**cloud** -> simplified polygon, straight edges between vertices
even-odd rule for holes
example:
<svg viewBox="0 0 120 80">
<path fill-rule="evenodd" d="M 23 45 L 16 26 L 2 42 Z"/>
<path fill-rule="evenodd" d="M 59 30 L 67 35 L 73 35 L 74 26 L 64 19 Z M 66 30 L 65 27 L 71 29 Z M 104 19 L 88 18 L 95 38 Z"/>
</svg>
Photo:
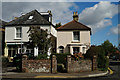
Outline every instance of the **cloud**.
<svg viewBox="0 0 120 80">
<path fill-rule="evenodd" d="M 118 13 L 118 5 L 113 4 L 107 1 L 102 1 L 92 7 L 86 8 L 83 10 L 79 16 L 80 16 L 80 22 L 82 22 L 82 23 L 87 25 L 91 27 L 93 32 L 93 33 L 100 29 L 101 29 L 110 25 L 112 25 L 112 20 L 111 22 L 112 17 Z"/>
<path fill-rule="evenodd" d="M 120 34 L 120 24 L 118 24 L 117 27 L 115 27 L 111 28 L 111 32 L 114 34 Z"/>
<path fill-rule="evenodd" d="M 74 8 L 74 10 L 78 8 L 75 3 L 69 2 L 71 3 L 63 2 L 3 2 L 3 7 L 2 5 L 3 11 L 2 10 L 3 15 L 3 19 L 9 21 L 13 19 L 15 17 L 21 16 L 21 13 L 27 13 L 35 9 L 36 9 L 40 12 L 48 12 L 46 11 L 51 10 L 53 15 L 53 22 L 54 24 L 60 22 L 63 24 L 65 24 L 65 23 L 70 21 L 71 19 L 72 21 L 72 12 L 74 11 L 70 10 L 70 8 Z"/>
</svg>

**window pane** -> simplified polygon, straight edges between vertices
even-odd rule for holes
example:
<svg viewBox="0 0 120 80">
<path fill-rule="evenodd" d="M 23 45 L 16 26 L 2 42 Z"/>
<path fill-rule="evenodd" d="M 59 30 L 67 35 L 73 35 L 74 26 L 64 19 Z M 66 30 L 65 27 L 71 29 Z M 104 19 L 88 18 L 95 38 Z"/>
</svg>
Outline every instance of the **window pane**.
<svg viewBox="0 0 120 80">
<path fill-rule="evenodd" d="M 79 35 L 80 37 L 79 33 L 80 32 L 73 32 L 74 40 L 79 40 Z"/>
<path fill-rule="evenodd" d="M 22 28 L 21 27 L 17 27 L 16 30 L 16 38 L 21 38 L 22 30 Z"/>
<path fill-rule="evenodd" d="M 20 33 L 16 33 L 16 37 L 18 38 L 22 38 L 21 37 Z"/>
<path fill-rule="evenodd" d="M 20 33 L 21 32 L 21 28 L 16 28 L 17 33 Z"/>
</svg>

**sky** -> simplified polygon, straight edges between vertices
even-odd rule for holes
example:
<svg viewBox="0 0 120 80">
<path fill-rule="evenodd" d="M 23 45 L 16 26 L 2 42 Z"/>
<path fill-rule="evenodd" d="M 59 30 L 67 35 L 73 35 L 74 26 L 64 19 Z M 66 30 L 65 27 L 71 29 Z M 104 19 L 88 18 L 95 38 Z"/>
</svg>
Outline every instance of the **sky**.
<svg viewBox="0 0 120 80">
<path fill-rule="evenodd" d="M 73 12 L 77 11 L 79 15 L 79 22 L 84 24 L 91 28 L 92 30 L 91 41 L 91 45 L 98 45 L 102 44 L 105 40 L 109 40 L 113 45 L 118 46 L 118 35 L 119 33 L 118 28 L 119 30 L 118 26 L 120 26 L 120 23 L 118 21 L 118 15 L 120 11 L 118 9 L 118 2 L 101 1 L 95 2 L 73 2 L 75 1 L 67 2 L 23 2 L 8 2 L 6 1 L 6 2 L 2 2 L 2 20 L 6 21 L 8 22 L 15 18 L 13 17 L 17 17 L 21 16 L 22 12 L 24 14 L 29 12 L 35 9 L 39 11 L 40 12 L 46 12 L 50 9 L 53 15 L 53 24 L 55 24 L 61 22 L 62 24 L 62 25 L 67 23 L 73 20 L 72 16 L 73 14 Z M 30 1 L 32 0 L 28 0 Z"/>
</svg>

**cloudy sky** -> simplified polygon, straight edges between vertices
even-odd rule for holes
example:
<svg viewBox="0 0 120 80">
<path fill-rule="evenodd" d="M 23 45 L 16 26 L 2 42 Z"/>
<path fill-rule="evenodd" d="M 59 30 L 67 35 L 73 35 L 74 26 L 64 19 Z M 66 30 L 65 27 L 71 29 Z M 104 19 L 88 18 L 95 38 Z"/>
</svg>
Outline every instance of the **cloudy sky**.
<svg viewBox="0 0 120 80">
<path fill-rule="evenodd" d="M 118 2 L 113 2 L 101 1 L 99 2 L 3 2 L 2 5 L 2 20 L 6 21 L 8 22 L 15 18 L 13 17 L 17 17 L 21 16 L 22 13 L 27 13 L 35 9 L 39 11 L 40 12 L 45 12 L 49 10 L 51 10 L 53 15 L 53 24 L 60 22 L 63 24 L 64 24 L 72 20 L 73 19 L 72 16 L 73 12 L 76 11 L 79 13 L 79 22 L 80 22 L 90 27 L 91 27 L 92 30 L 91 43 L 92 44 L 98 45 L 102 43 L 106 40 L 110 40 L 113 44 L 117 46 L 118 44 L 118 34 L 119 34 L 118 30 L 118 26 L 120 26 L 120 24 L 118 22 L 118 12 L 119 14 L 118 7 Z"/>
</svg>

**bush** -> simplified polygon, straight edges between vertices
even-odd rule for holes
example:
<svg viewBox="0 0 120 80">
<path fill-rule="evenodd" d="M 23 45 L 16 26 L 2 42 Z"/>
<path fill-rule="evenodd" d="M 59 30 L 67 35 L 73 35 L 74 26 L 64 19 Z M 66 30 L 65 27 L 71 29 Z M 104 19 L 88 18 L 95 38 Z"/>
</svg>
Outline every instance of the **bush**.
<svg viewBox="0 0 120 80">
<path fill-rule="evenodd" d="M 68 71 L 66 70 L 64 65 L 62 64 L 57 64 L 57 71 L 60 72 L 64 73 Z"/>
<path fill-rule="evenodd" d="M 98 56 L 97 60 L 98 64 L 98 68 L 100 68 L 104 70 L 106 70 L 108 67 L 108 61 L 106 56 L 105 55 L 105 51 L 103 47 L 99 46 L 97 49 L 99 50 L 97 50 L 98 52 Z"/>
<path fill-rule="evenodd" d="M 66 63 L 66 59 L 67 55 L 72 55 L 69 53 L 55 53 L 51 54 L 51 58 L 50 56 L 51 59 L 52 55 L 55 55 L 57 60 L 57 63 L 60 64 L 65 64 Z"/>
<path fill-rule="evenodd" d="M 40 54 L 34 59 L 49 59 L 47 57 L 49 56 L 46 54 Z"/>
<path fill-rule="evenodd" d="M 9 61 L 7 57 L 2 57 L 2 67 L 7 67 L 9 65 Z"/>
<path fill-rule="evenodd" d="M 106 54 L 104 48 L 101 46 L 91 46 L 91 47 L 84 56 L 84 57 L 92 60 L 94 55 L 97 56 L 97 67 L 101 70 L 107 70 L 109 64 L 109 60 L 108 59 L 105 55 Z"/>
<path fill-rule="evenodd" d="M 93 46 L 95 45 L 92 46 L 89 48 L 84 56 L 84 58 L 91 59 L 92 60 L 94 55 L 98 56 L 96 55 L 98 55 L 97 46 Z"/>
<path fill-rule="evenodd" d="M 21 72 L 22 70 L 22 55 L 20 54 L 16 54 L 13 59 L 13 63 L 16 68 L 17 71 Z"/>
<path fill-rule="evenodd" d="M 77 61 L 84 58 L 84 57 L 82 53 L 76 53 L 71 56 L 72 58 L 73 59 Z"/>
</svg>

